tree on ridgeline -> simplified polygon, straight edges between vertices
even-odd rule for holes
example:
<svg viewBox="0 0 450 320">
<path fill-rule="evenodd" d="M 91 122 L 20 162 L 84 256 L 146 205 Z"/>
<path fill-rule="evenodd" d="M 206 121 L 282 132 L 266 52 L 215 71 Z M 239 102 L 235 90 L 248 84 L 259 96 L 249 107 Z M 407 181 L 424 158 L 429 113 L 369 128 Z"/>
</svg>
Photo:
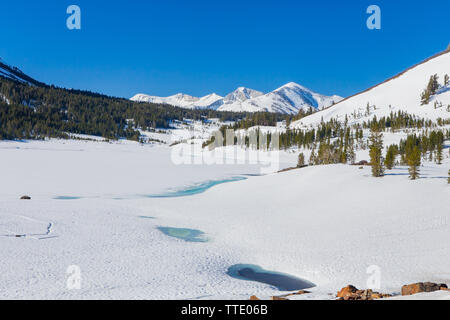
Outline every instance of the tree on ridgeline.
<svg viewBox="0 0 450 320">
<path fill-rule="evenodd" d="M 436 73 L 435 75 L 431 76 L 428 83 L 427 88 L 422 92 L 421 97 L 421 105 L 424 105 L 429 103 L 431 96 L 432 96 L 436 93 L 439 88 L 438 77 Z"/>
<path fill-rule="evenodd" d="M 369 151 L 370 159 L 372 170 L 372 177 L 382 177 L 384 173 L 383 160 L 382 154 L 383 146 L 383 141 L 382 137 L 383 137 L 382 133 L 376 128 L 371 128 L 371 134 L 369 138 Z"/>
</svg>

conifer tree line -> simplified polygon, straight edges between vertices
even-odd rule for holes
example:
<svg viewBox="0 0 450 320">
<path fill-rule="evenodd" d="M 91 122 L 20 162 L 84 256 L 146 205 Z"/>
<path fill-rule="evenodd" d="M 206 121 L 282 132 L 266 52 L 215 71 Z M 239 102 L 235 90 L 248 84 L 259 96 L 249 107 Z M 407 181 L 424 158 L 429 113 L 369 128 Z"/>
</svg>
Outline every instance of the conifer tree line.
<svg viewBox="0 0 450 320">
<path fill-rule="evenodd" d="M 257 125 L 275 125 L 277 121 L 289 120 L 292 116 L 268 113 L 248 113 L 220 112 L 212 110 L 193 110 L 159 104 L 139 103 L 120 98 L 115 98 L 87 91 L 62 89 L 52 86 L 33 86 L 13 81 L 0 76 L 0 139 L 38 139 L 49 137 L 68 138 L 67 133 L 85 134 L 100 136 L 110 139 L 126 138 L 133 140 L 139 140 L 140 136 L 138 129 L 149 130 L 156 128 L 170 128 L 173 121 L 188 119 L 196 121 L 217 118 L 222 121 L 240 121 L 244 126 Z"/>
<path fill-rule="evenodd" d="M 279 144 L 281 149 L 287 149 L 293 147 L 303 148 L 311 150 L 308 165 L 321 165 L 342 163 L 347 164 L 353 164 L 356 158 L 355 151 L 369 149 L 370 164 L 372 169 L 372 177 L 382 177 L 386 170 L 391 170 L 397 165 L 408 166 L 410 178 L 414 180 L 420 176 L 420 166 L 424 160 L 433 161 L 441 165 L 443 158 L 443 146 L 445 140 L 450 140 L 450 130 L 441 127 L 447 124 L 449 120 L 440 119 L 436 122 L 415 117 L 403 112 L 398 112 L 379 119 L 375 116 L 372 120 L 356 125 L 348 126 L 347 121 L 341 123 L 333 119 L 327 122 L 323 122 L 315 129 L 288 129 L 279 135 Z M 384 152 L 383 137 L 383 132 L 403 130 L 421 130 L 420 134 L 408 134 L 406 139 L 401 139 L 399 143 L 387 146 Z M 250 142 L 247 135 L 249 133 L 242 130 L 237 132 L 234 138 L 235 145 L 240 141 L 244 141 L 245 146 L 250 147 Z M 260 129 L 255 128 L 258 139 L 267 139 L 268 143 L 265 147 L 271 144 L 272 133 L 261 134 Z M 304 153 L 299 153 L 297 167 L 302 167 L 306 165 Z M 226 137 L 225 130 L 239 128 L 238 123 L 231 126 L 224 126 L 220 129 L 222 136 Z M 365 141 L 363 131 L 368 128 L 370 129 L 370 137 Z M 214 140 L 209 140 L 204 146 L 210 145 Z"/>
<path fill-rule="evenodd" d="M 303 148 L 313 150 L 321 154 L 328 155 L 323 159 L 319 160 L 318 163 L 347 163 L 354 159 L 354 151 L 368 148 L 367 142 L 363 138 L 364 129 L 381 132 L 387 131 L 394 132 L 407 129 L 422 130 L 433 132 L 432 130 L 436 129 L 445 125 L 450 124 L 450 119 L 439 119 L 435 122 L 417 117 L 401 111 L 379 119 L 375 115 L 371 120 L 358 124 L 350 126 L 347 120 L 343 123 L 333 119 L 327 122 L 321 122 L 316 128 L 306 129 L 292 129 L 288 128 L 279 134 L 279 141 L 280 149 L 286 150 L 293 147 Z M 241 120 L 232 125 L 224 125 L 219 130 L 222 136 L 226 137 L 226 130 L 231 129 L 235 131 L 235 144 L 239 141 L 245 141 L 245 145 L 249 147 L 248 135 L 247 131 L 241 129 L 246 127 L 240 123 L 247 120 Z M 261 136 L 268 139 L 269 145 L 273 135 L 269 132 Z M 260 136 L 260 129 L 256 128 L 257 135 Z M 445 135 L 450 138 L 448 129 Z M 224 138 L 224 145 L 227 143 Z M 209 145 L 208 141 L 205 145 Z"/>
<path fill-rule="evenodd" d="M 391 170 L 398 164 L 408 166 L 410 179 L 414 180 L 420 177 L 420 167 L 423 160 L 434 161 L 440 165 L 443 159 L 443 146 L 446 135 L 449 139 L 449 131 L 445 135 L 443 130 L 433 130 L 431 131 L 426 131 L 420 135 L 414 134 L 408 135 L 406 139 L 402 139 L 398 145 L 390 145 L 387 149 L 384 161 L 381 155 L 383 147 L 382 142 L 382 136 L 376 131 L 372 131 L 371 135 L 370 154 L 370 164 L 372 167 L 372 175 L 375 177 L 382 177 L 385 169 Z M 400 162 L 396 161 L 397 156 L 400 156 Z"/>
</svg>

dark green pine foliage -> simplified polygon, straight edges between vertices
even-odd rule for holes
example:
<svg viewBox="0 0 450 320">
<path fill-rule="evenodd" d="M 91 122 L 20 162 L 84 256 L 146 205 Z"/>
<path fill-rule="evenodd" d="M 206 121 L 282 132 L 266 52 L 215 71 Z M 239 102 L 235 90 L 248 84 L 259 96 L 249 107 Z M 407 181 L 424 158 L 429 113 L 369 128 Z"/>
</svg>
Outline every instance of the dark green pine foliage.
<svg viewBox="0 0 450 320">
<path fill-rule="evenodd" d="M 414 146 L 412 150 L 408 153 L 407 159 L 409 168 L 410 179 L 413 180 L 417 179 L 419 176 L 420 172 L 421 158 L 421 154 L 420 150 L 418 146 Z"/>
<path fill-rule="evenodd" d="M 436 94 L 436 93 L 439 88 L 438 77 L 436 73 L 435 75 L 431 76 L 429 80 L 428 84 L 425 90 L 422 92 L 421 97 L 421 104 L 423 105 L 428 104 L 432 95 Z"/>
<path fill-rule="evenodd" d="M 382 154 L 383 146 L 382 133 L 376 128 L 372 128 L 369 140 L 369 149 L 370 161 L 372 169 L 372 177 L 380 177 L 384 175 L 384 170 Z"/>
<path fill-rule="evenodd" d="M 436 155 L 435 160 L 436 158 L 436 163 L 440 165 L 442 164 L 443 156 L 443 146 L 442 142 L 439 141 L 436 148 Z"/>
<path fill-rule="evenodd" d="M 389 145 L 384 162 L 386 169 L 391 170 L 395 165 L 396 156 L 398 155 L 398 146 L 396 145 L 391 145 L 390 147 Z"/>
</svg>

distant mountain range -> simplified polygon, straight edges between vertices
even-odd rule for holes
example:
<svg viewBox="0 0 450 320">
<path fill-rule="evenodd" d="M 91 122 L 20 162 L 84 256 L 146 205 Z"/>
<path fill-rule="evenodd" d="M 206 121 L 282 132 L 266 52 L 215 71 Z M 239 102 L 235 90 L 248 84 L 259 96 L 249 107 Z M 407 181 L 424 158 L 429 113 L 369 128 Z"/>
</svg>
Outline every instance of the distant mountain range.
<svg viewBox="0 0 450 320">
<path fill-rule="evenodd" d="M 213 93 L 203 97 L 195 97 L 181 93 L 167 97 L 152 96 L 144 94 L 138 94 L 131 98 L 132 101 L 139 102 L 158 103 L 165 104 L 192 109 L 211 109 L 219 111 L 250 112 L 268 112 L 288 114 L 296 114 L 301 110 L 308 110 L 311 108 L 316 111 L 326 108 L 344 99 L 336 95 L 331 96 L 327 96 L 316 93 L 294 82 L 291 82 L 273 91 L 266 94 L 262 92 L 244 87 L 240 87 L 224 97 Z"/>
</svg>

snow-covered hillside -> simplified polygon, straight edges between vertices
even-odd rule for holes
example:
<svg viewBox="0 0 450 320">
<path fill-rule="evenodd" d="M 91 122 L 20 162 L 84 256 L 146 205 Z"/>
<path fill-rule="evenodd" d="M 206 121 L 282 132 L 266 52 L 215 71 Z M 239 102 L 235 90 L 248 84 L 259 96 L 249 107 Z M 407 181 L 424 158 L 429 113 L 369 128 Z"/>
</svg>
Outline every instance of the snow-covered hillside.
<svg viewBox="0 0 450 320">
<path fill-rule="evenodd" d="M 0 58 L 0 77 L 6 78 L 15 81 L 27 84 L 39 86 L 44 86 L 46 85 L 32 78 L 25 74 L 19 69 L 16 67 L 11 66 L 7 64 Z"/>
<path fill-rule="evenodd" d="M 223 97 L 216 94 L 211 94 L 201 98 L 194 97 L 180 93 L 176 95 L 168 97 L 161 97 L 138 94 L 131 98 L 131 100 L 139 102 L 162 103 L 185 108 L 196 109 L 200 108 L 211 109 L 222 111 L 247 112 L 274 112 L 288 114 L 296 114 L 302 109 L 307 110 L 311 108 L 318 110 L 325 108 L 343 99 L 337 95 L 327 96 L 316 93 L 296 83 L 291 82 L 273 91 L 266 94 L 262 92 L 244 87 L 240 87 L 231 93 Z"/>
<path fill-rule="evenodd" d="M 304 118 L 292 124 L 292 127 L 301 127 L 307 125 L 315 125 L 321 122 L 322 118 L 325 122 L 333 118 L 342 121 L 344 121 L 346 114 L 350 123 L 361 122 L 370 119 L 375 115 L 378 117 L 386 116 L 393 112 L 403 111 L 421 117 L 433 120 L 440 118 L 446 119 L 450 117 L 450 111 L 447 109 L 450 104 L 450 85 L 444 86 L 444 78 L 445 74 L 450 75 L 450 51 L 445 51 L 434 56 L 375 86 L 353 96 L 347 98 L 327 109 Z M 421 94 L 426 87 L 430 78 L 434 74 L 438 75 L 441 88 L 436 95 L 432 97 L 427 105 L 421 105 Z M 369 114 L 367 111 L 367 105 L 369 105 Z"/>
</svg>

